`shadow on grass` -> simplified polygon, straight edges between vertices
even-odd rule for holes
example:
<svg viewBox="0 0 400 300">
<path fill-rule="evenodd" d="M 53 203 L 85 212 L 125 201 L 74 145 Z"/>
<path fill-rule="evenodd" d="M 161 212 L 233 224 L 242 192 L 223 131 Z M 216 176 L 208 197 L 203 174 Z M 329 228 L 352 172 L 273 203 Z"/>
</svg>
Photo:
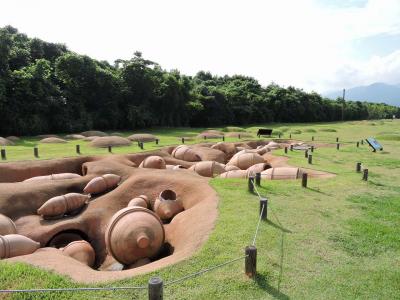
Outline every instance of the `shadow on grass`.
<svg viewBox="0 0 400 300">
<path fill-rule="evenodd" d="M 273 227 L 282 231 L 286 233 L 292 233 L 292 231 L 290 231 L 290 230 L 283 227 L 275 223 L 268 219 L 267 221 L 266 219 L 266 223 L 267 223 Z"/>
<path fill-rule="evenodd" d="M 273 297 L 277 299 L 280 299 L 285 300 L 290 299 L 287 295 L 281 292 L 276 288 L 271 285 L 270 284 L 268 281 L 268 276 L 264 274 L 261 274 L 257 273 L 255 280 L 259 287 L 264 290 Z"/>
<path fill-rule="evenodd" d="M 326 193 L 319 190 L 320 189 L 315 189 L 313 188 L 307 187 L 308 190 L 318 193 L 328 196 L 331 196 L 331 194 Z"/>
</svg>

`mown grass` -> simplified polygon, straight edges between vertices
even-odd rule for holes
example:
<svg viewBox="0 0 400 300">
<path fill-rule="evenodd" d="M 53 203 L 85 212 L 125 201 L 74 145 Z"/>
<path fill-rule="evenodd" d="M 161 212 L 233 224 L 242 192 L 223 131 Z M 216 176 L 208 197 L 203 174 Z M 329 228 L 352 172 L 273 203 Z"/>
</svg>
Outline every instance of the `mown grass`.
<svg viewBox="0 0 400 300">
<path fill-rule="evenodd" d="M 310 140 L 312 133 L 315 139 L 334 142 L 337 136 L 345 143 L 339 151 L 332 147 L 315 149 L 312 168 L 336 173 L 337 177 L 330 179 L 310 179 L 308 189 L 301 188 L 299 181 L 263 181 L 259 192 L 269 199 L 268 221 L 261 223 L 256 243 L 258 251 L 258 274 L 255 280 L 248 279 L 243 272 L 244 263 L 240 261 L 175 285 L 165 286 L 165 299 L 396 299 L 400 299 L 400 187 L 400 145 L 398 141 L 382 141 L 384 151 L 373 153 L 367 144 L 356 147 L 355 142 L 383 131 L 400 134 L 400 123 L 396 121 L 370 126 L 365 121 L 353 123 L 311 124 L 318 133 L 309 132 L 296 135 L 297 139 Z M 220 197 L 218 222 L 207 243 L 191 258 L 176 265 L 145 275 L 117 282 L 100 285 L 129 286 L 145 285 L 151 276 L 160 276 L 167 282 L 242 255 L 245 247 L 251 243 L 256 228 L 259 205 L 256 196 L 248 192 L 246 181 L 238 179 L 212 179 L 210 183 L 217 191 Z M 23 264 L 10 264 L 2 262 L 0 266 L 0 288 L 80 287 L 67 278 Z M 14 299 L 96 299 L 103 298 L 134 299 L 146 299 L 147 291 L 60 293 L 41 295 L 14 295 Z M 310 168 L 302 151 L 288 152 L 289 163 Z M 369 169 L 369 182 L 361 181 L 361 174 L 355 172 L 355 162 L 362 162 L 363 167 Z M 320 132 L 320 128 L 335 128 L 336 132 Z M 310 124 L 295 124 L 296 128 L 306 129 Z M 259 126 L 248 126 L 247 131 L 254 132 Z M 290 124 L 274 124 L 278 127 L 286 126 L 290 129 Z M 285 155 L 282 149 L 275 154 Z M 168 128 L 162 132 L 168 137 Z"/>
</svg>

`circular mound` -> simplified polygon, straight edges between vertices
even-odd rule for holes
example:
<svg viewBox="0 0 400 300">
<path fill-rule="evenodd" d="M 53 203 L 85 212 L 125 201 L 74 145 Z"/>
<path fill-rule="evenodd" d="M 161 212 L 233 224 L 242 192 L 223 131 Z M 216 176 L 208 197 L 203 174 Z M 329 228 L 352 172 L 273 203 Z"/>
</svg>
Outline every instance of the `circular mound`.
<svg viewBox="0 0 400 300">
<path fill-rule="evenodd" d="M 119 132 L 114 132 L 109 135 L 113 136 L 123 136 L 123 134 Z"/>
<path fill-rule="evenodd" d="M 8 146 L 13 145 L 15 144 L 11 141 L 5 138 L 1 137 L 0 138 L 0 146 Z"/>
<path fill-rule="evenodd" d="M 230 132 L 224 135 L 227 137 L 233 137 L 238 138 L 240 134 L 241 139 L 242 138 L 250 138 L 254 136 L 250 133 L 244 132 Z"/>
<path fill-rule="evenodd" d="M 42 135 L 38 135 L 37 137 L 42 139 L 47 138 L 61 138 L 57 135 L 53 134 L 46 134 Z"/>
<path fill-rule="evenodd" d="M 222 138 L 223 136 L 223 134 L 221 133 L 208 132 L 210 131 L 206 132 L 203 132 L 198 135 L 197 134 L 197 138 L 204 138 L 209 139 L 218 138 Z"/>
<path fill-rule="evenodd" d="M 83 139 L 85 141 L 92 141 L 97 138 L 99 138 L 99 136 L 90 136 Z"/>
<path fill-rule="evenodd" d="M 8 140 L 14 142 L 16 142 L 20 140 L 20 138 L 16 136 L 9 136 L 5 138 Z"/>
<path fill-rule="evenodd" d="M 63 143 L 67 143 L 67 141 L 63 139 L 59 138 L 51 137 L 47 138 L 45 138 L 39 141 L 41 143 L 47 143 L 51 144 L 56 143 L 54 144 Z"/>
<path fill-rule="evenodd" d="M 157 138 L 157 137 L 151 134 L 147 134 L 143 133 L 144 134 L 134 134 L 128 137 L 129 140 L 139 142 L 151 142 L 156 140 Z"/>
<path fill-rule="evenodd" d="M 224 130 L 224 131 L 231 132 L 246 132 L 246 130 L 245 129 L 240 127 L 228 126 L 229 127 L 225 127 Z"/>
<path fill-rule="evenodd" d="M 85 137 L 85 136 L 78 134 L 69 134 L 71 135 L 66 135 L 65 138 L 68 139 L 84 139 Z"/>
<path fill-rule="evenodd" d="M 86 137 L 96 136 L 100 137 L 107 136 L 107 133 L 100 131 L 90 130 L 92 131 L 85 131 L 81 133 L 80 134 Z"/>
<path fill-rule="evenodd" d="M 109 136 L 105 137 L 98 137 L 92 140 L 90 144 L 88 144 L 92 147 L 103 148 L 105 148 L 109 146 L 127 146 L 131 145 L 131 141 L 125 138 L 117 136 Z"/>
</svg>

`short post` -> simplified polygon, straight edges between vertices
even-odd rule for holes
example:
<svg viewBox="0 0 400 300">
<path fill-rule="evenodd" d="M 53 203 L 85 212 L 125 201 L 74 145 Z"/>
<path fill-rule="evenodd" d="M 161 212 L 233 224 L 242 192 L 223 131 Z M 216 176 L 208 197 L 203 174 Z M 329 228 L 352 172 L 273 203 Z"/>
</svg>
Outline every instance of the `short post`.
<svg viewBox="0 0 400 300">
<path fill-rule="evenodd" d="M 239 134 L 238 133 L 238 138 L 241 139 L 241 135 Z"/>
<path fill-rule="evenodd" d="M 225 136 L 222 136 L 222 141 L 225 141 Z"/>
<path fill-rule="evenodd" d="M 76 152 L 77 154 L 81 154 L 80 149 L 80 145 L 76 145 Z"/>
<path fill-rule="evenodd" d="M 336 143 L 340 142 L 339 141 L 339 137 L 336 137 Z"/>
<path fill-rule="evenodd" d="M 292 134 L 290 133 L 289 137 L 292 138 Z"/>
<path fill-rule="evenodd" d="M 314 151 L 314 146 L 312 144 L 311 149 L 312 154 Z"/>
<path fill-rule="evenodd" d="M 285 154 L 289 153 L 288 152 L 288 148 L 286 146 L 284 149 Z"/>
<path fill-rule="evenodd" d="M 290 151 L 293 151 L 293 145 L 290 145 Z"/>
<path fill-rule="evenodd" d="M 279 132 L 278 137 L 281 138 L 281 133 L 280 134 Z"/>
<path fill-rule="evenodd" d="M 112 153 L 112 146 L 109 145 L 108 148 L 108 152 L 111 153 Z"/>
<path fill-rule="evenodd" d="M 252 193 L 254 192 L 254 179 L 255 179 L 253 175 L 250 175 L 248 178 L 248 191 Z"/>
<path fill-rule="evenodd" d="M 312 156 L 310 153 L 308 156 L 308 163 L 311 164 L 312 164 Z"/>
<path fill-rule="evenodd" d="M 206 135 L 203 136 L 204 140 L 206 140 L 207 139 Z"/>
<path fill-rule="evenodd" d="M 34 156 L 35 158 L 39 158 L 39 151 L 38 147 L 34 147 Z"/>
<path fill-rule="evenodd" d="M 357 173 L 361 172 L 361 162 L 357 162 L 356 167 L 356 172 L 359 172 Z"/>
<path fill-rule="evenodd" d="M 302 176 L 302 187 L 307 188 L 308 175 L 307 173 L 303 173 Z"/>
<path fill-rule="evenodd" d="M 143 142 L 140 142 L 139 146 L 141 149 L 142 151 L 144 148 Z"/>
<path fill-rule="evenodd" d="M 186 143 L 185 142 L 185 138 L 183 136 L 181 139 L 182 144 Z"/>
<path fill-rule="evenodd" d="M 245 249 L 245 256 L 246 254 L 245 261 L 245 274 L 250 278 L 255 278 L 256 274 L 257 253 L 257 249 L 256 247 L 252 245 L 253 246 L 247 246 Z"/>
<path fill-rule="evenodd" d="M 260 201 L 260 205 L 259 214 L 261 215 L 261 219 L 264 220 L 268 219 L 267 218 L 268 212 L 268 199 L 266 198 L 261 198 Z"/>
<path fill-rule="evenodd" d="M 360 143 L 359 142 L 358 140 L 356 144 L 357 148 L 358 148 Z"/>
<path fill-rule="evenodd" d="M 159 143 L 159 139 L 156 139 L 155 141 L 157 146 Z"/>
<path fill-rule="evenodd" d="M 314 141 L 314 136 L 312 136 L 312 141 Z"/>
<path fill-rule="evenodd" d="M 161 278 L 157 277 L 154 277 L 150 279 L 148 283 L 148 294 L 149 300 L 162 300 L 163 298 L 163 282 Z"/>
<path fill-rule="evenodd" d="M 363 174 L 363 180 L 366 181 L 368 180 L 368 169 L 364 169 Z"/>
<path fill-rule="evenodd" d="M 336 149 L 339 150 L 340 146 L 340 144 L 338 142 L 336 145 Z"/>
<path fill-rule="evenodd" d="M 305 158 L 308 158 L 308 150 L 309 149 L 305 150 Z"/>
<path fill-rule="evenodd" d="M 362 138 L 361 143 L 362 146 L 364 144 L 364 140 Z"/>
<path fill-rule="evenodd" d="M 6 160 L 6 150 L 5 149 L 1 149 L 1 158 L 2 160 Z"/>
<path fill-rule="evenodd" d="M 257 186 L 260 186 L 261 184 L 261 173 L 256 173 L 255 176 L 255 182 Z"/>
</svg>

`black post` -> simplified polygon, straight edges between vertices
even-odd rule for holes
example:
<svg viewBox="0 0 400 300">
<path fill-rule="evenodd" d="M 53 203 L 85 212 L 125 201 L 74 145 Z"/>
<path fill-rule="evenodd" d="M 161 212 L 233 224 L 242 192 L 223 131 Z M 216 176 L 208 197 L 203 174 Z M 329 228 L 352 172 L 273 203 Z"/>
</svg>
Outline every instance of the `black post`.
<svg viewBox="0 0 400 300">
<path fill-rule="evenodd" d="M 280 134 L 279 132 L 278 137 L 281 138 L 281 133 Z"/>
<path fill-rule="evenodd" d="M 186 143 L 185 142 L 185 138 L 183 136 L 181 139 L 182 144 Z"/>
<path fill-rule="evenodd" d="M 222 136 L 222 141 L 225 141 L 225 136 Z"/>
<path fill-rule="evenodd" d="M 288 152 L 288 148 L 286 146 L 284 149 L 285 154 L 289 153 Z"/>
<path fill-rule="evenodd" d="M 303 173 L 302 176 L 302 187 L 307 188 L 308 173 L 307 175 L 307 173 Z"/>
<path fill-rule="evenodd" d="M 144 148 L 144 146 L 143 142 L 140 142 L 139 147 L 140 145 L 141 150 L 145 149 Z"/>
<path fill-rule="evenodd" d="M 6 150 L 5 149 L 1 149 L 1 156 L 2 160 L 6 160 Z"/>
<path fill-rule="evenodd" d="M 312 156 L 313 155 L 309 154 L 308 159 L 308 163 L 311 164 L 312 164 Z"/>
<path fill-rule="evenodd" d="M 108 152 L 111 153 L 112 153 L 112 146 L 108 146 Z"/>
<path fill-rule="evenodd" d="M 255 176 L 255 182 L 257 186 L 260 186 L 261 184 L 261 173 L 256 173 Z"/>
<path fill-rule="evenodd" d="M 204 134 L 204 140 L 208 139 L 207 138 Z"/>
<path fill-rule="evenodd" d="M 308 158 L 308 150 L 305 150 L 305 158 Z"/>
<path fill-rule="evenodd" d="M 312 154 L 314 151 L 314 146 L 312 144 L 311 149 Z"/>
<path fill-rule="evenodd" d="M 356 145 L 358 149 L 360 143 L 357 141 Z"/>
<path fill-rule="evenodd" d="M 290 133 L 289 137 L 292 138 L 292 134 Z"/>
<path fill-rule="evenodd" d="M 293 145 L 290 145 L 290 151 L 293 151 Z"/>
<path fill-rule="evenodd" d="M 260 205 L 259 214 L 261 215 L 261 219 L 264 220 L 268 219 L 267 218 L 268 212 L 268 199 L 266 198 L 261 198 L 260 201 Z"/>
<path fill-rule="evenodd" d="M 363 176 L 363 180 L 366 181 L 368 180 L 368 169 L 364 169 Z"/>
<path fill-rule="evenodd" d="M 155 139 L 157 140 L 155 141 L 157 146 L 159 143 L 159 139 Z"/>
<path fill-rule="evenodd" d="M 336 138 L 336 142 L 338 143 L 339 142 L 339 138 L 337 136 Z"/>
<path fill-rule="evenodd" d="M 77 154 L 81 154 L 80 149 L 80 145 L 76 145 L 76 152 Z"/>
<path fill-rule="evenodd" d="M 238 138 L 241 139 L 241 135 L 239 134 L 238 133 Z"/>
<path fill-rule="evenodd" d="M 362 138 L 361 143 L 362 146 L 364 144 L 364 140 Z"/>
<path fill-rule="evenodd" d="M 252 193 L 254 192 L 254 179 L 255 179 L 253 175 L 250 175 L 248 178 L 248 191 Z"/>
<path fill-rule="evenodd" d="M 253 278 L 255 278 L 256 274 L 257 253 L 257 248 L 254 246 L 247 246 L 245 249 L 245 256 L 246 254 L 245 261 L 245 273 L 248 277 Z"/>
<path fill-rule="evenodd" d="M 356 167 L 356 172 L 359 172 L 357 173 L 361 172 L 361 162 L 357 162 Z"/>
<path fill-rule="evenodd" d="M 336 149 L 339 150 L 340 146 L 340 144 L 338 142 L 336 145 Z"/>
<path fill-rule="evenodd" d="M 314 141 L 314 136 L 312 136 L 312 141 Z"/>
<path fill-rule="evenodd" d="M 149 300 L 162 300 L 163 298 L 163 282 L 161 278 L 157 277 L 154 277 L 150 279 L 148 283 L 148 294 Z"/>
<path fill-rule="evenodd" d="M 34 147 L 34 157 L 39 158 L 39 152 L 38 147 Z"/>
</svg>

